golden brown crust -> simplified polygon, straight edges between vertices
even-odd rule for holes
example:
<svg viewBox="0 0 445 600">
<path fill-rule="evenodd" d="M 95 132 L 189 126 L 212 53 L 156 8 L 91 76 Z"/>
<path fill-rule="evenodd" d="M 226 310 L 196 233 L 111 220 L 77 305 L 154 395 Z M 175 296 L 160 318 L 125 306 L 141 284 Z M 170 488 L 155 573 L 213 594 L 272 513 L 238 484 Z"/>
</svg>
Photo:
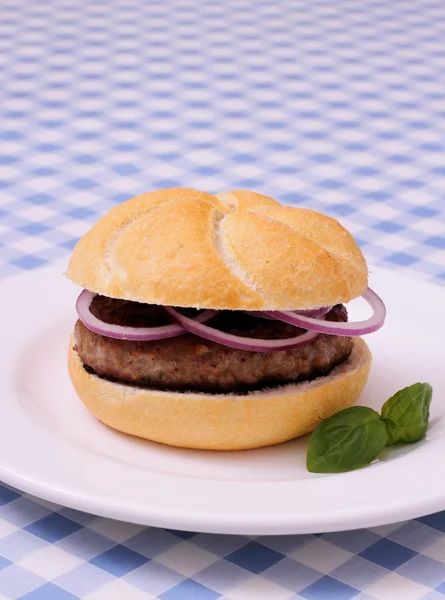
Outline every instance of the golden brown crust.
<svg viewBox="0 0 445 600">
<path fill-rule="evenodd" d="M 111 209 L 77 244 L 72 255 L 67 274 L 76 284 L 107 296 L 154 304 L 221 309 L 304 309 L 347 302 L 363 293 L 367 285 L 367 267 L 362 254 L 352 237 L 336 220 L 316 212 L 301 208 L 285 207 L 267 196 L 244 190 L 222 193 L 215 196 L 189 189 L 175 188 L 143 194 Z"/>
<path fill-rule="evenodd" d="M 349 359 L 334 369 L 329 375 L 312 381 L 245 395 L 218 395 L 161 391 L 139 388 L 111 382 L 87 373 L 73 347 L 71 339 L 68 360 L 69 372 L 76 391 L 87 408 L 94 416 L 107 425 L 122 432 L 170 445 L 190 448 L 220 450 L 248 449 L 280 443 L 305 434 L 313 430 L 320 420 L 354 404 L 360 396 L 368 378 L 372 358 L 368 347 L 362 339 L 356 339 L 353 351 Z"/>
</svg>

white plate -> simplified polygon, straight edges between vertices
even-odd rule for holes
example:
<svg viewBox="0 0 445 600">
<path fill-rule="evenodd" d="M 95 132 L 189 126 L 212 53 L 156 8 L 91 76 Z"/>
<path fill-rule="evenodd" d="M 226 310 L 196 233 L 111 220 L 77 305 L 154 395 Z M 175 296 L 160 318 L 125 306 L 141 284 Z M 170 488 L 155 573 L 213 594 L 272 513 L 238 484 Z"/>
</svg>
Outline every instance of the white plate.
<svg viewBox="0 0 445 600">
<path fill-rule="evenodd" d="M 222 453 L 176 449 L 136 439 L 114 432 L 91 417 L 72 390 L 66 367 L 66 355 L 70 332 L 75 319 L 74 301 L 79 291 L 62 276 L 63 264 L 6 280 L 1 286 L 2 342 L 0 348 L 0 479 L 13 486 L 54 502 L 108 517 L 149 525 L 210 532 L 248 534 L 284 534 L 341 530 L 378 525 L 408 519 L 445 508 L 445 480 L 443 476 L 445 455 L 445 289 L 391 272 L 373 269 L 371 284 L 384 298 L 388 309 L 387 323 L 380 332 L 367 337 L 375 358 L 370 379 L 360 403 L 377 408 L 398 389 L 416 381 L 429 381 L 434 389 L 430 430 L 425 441 L 390 453 L 382 460 L 365 469 L 346 474 L 329 476 L 312 475 L 305 470 L 305 439 L 266 449 Z M 352 305 L 352 317 L 366 315 L 366 308 L 358 301 Z"/>
</svg>

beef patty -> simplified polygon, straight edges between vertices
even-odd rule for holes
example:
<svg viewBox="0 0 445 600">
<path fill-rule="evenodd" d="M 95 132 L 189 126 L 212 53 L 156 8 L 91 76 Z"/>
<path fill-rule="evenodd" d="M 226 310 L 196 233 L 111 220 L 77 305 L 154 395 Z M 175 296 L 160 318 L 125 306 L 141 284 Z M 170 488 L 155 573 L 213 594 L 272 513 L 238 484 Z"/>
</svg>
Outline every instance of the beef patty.
<svg viewBox="0 0 445 600">
<path fill-rule="evenodd" d="M 310 379 L 329 373 L 333 367 L 347 359 L 352 350 L 353 343 L 350 337 L 326 335 L 321 334 L 313 340 L 293 349 L 274 352 L 250 352 L 246 350 L 238 350 L 188 334 L 180 337 L 157 341 L 143 342 L 113 339 L 93 333 L 83 325 L 81 321 L 77 321 L 74 334 L 75 349 L 87 370 L 102 377 L 135 385 L 163 389 L 220 393 L 228 391 L 242 393 L 247 391 Z M 91 304 L 91 313 L 108 323 L 137 327 L 164 325 L 171 322 L 162 307 L 96 296 Z M 211 322 L 212 327 L 237 335 L 268 339 L 282 339 L 301 335 L 304 331 L 280 321 L 257 318 L 239 311 L 222 311 Z M 340 303 L 325 316 L 328 321 L 347 321 L 347 310 Z M 196 311 L 184 311 L 191 315 Z"/>
<path fill-rule="evenodd" d="M 88 371 L 102 377 L 141 386 L 182 391 L 203 391 L 215 393 L 247 391 L 304 380 L 327 374 L 335 366 L 348 358 L 354 345 L 351 337 L 320 335 L 315 339 L 291 350 L 261 353 L 235 349 L 188 334 L 180 337 L 156 341 L 136 341 L 118 340 L 92 333 L 79 320 L 75 327 L 75 348 Z M 162 307 L 96 296 L 91 306 L 91 312 L 104 321 L 125 326 L 156 326 L 166 324 L 170 322 Z M 211 323 L 212 327 L 237 335 L 268 339 L 282 339 L 301 335 L 304 331 L 280 321 L 257 318 L 239 311 L 222 311 Z M 347 311 L 343 305 L 337 305 L 326 315 L 326 319 L 332 321 L 347 321 Z"/>
</svg>

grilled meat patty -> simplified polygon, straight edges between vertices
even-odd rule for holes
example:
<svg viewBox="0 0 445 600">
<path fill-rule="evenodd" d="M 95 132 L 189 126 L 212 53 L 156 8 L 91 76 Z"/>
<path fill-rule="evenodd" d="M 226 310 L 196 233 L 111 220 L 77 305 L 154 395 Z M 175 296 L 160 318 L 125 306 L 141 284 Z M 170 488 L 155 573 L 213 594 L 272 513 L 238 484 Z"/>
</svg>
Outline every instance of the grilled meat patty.
<svg viewBox="0 0 445 600">
<path fill-rule="evenodd" d="M 79 320 L 75 327 L 75 347 L 86 369 L 102 377 L 140 386 L 183 391 L 200 391 L 216 393 L 229 392 L 242 392 L 310 379 L 327 374 L 335 366 L 348 358 L 353 348 L 353 338 L 320 334 L 316 339 L 290 350 L 271 352 L 253 352 L 231 348 L 188 334 L 180 337 L 156 341 L 134 341 L 118 340 L 92 333 Z M 91 306 L 91 312 L 103 321 L 126 326 L 156 326 L 170 323 L 162 307 L 96 296 Z M 265 339 L 282 339 L 301 335 L 304 331 L 280 321 L 257 318 L 240 311 L 223 311 L 211 322 L 211 326 L 232 334 Z M 347 312 L 345 306 L 337 305 L 326 315 L 326 319 L 332 321 L 347 321 Z M 185 311 L 190 315 L 195 311 Z"/>
<path fill-rule="evenodd" d="M 74 336 L 76 349 L 87 370 L 102 377 L 141 386 L 183 391 L 228 392 L 242 392 L 309 379 L 326 374 L 335 366 L 347 359 L 352 350 L 352 338 L 321 334 L 314 340 L 290 350 L 274 352 L 251 352 L 228 347 L 188 334 L 180 337 L 157 341 L 139 342 L 108 338 L 89 331 L 81 321 L 77 321 Z M 91 306 L 91 312 L 105 322 L 136 327 L 164 325 L 171 322 L 161 307 L 96 296 Z M 280 339 L 301 335 L 304 331 L 280 321 L 263 319 L 246 314 L 241 311 L 222 311 L 210 324 L 227 333 L 257 338 Z M 347 313 L 344 306 L 338 304 L 325 316 L 328 321 L 347 321 Z"/>
</svg>

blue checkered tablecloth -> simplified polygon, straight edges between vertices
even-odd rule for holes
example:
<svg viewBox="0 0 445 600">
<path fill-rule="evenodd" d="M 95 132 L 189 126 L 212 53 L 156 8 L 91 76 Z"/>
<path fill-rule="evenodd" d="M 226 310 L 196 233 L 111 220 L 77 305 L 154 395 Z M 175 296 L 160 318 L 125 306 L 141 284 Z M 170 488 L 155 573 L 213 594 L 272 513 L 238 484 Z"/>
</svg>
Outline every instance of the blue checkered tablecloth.
<svg viewBox="0 0 445 600">
<path fill-rule="evenodd" d="M 370 262 L 445 284 L 445 2 L 441 0 L 336 0 L 46 0 L 3 0 L 0 4 L 0 273 L 2 277 L 42 266 L 68 255 L 78 238 L 108 207 L 145 190 L 181 185 L 211 191 L 250 187 L 291 203 L 321 210 L 339 218 L 355 235 Z M 254 538 L 168 531 L 117 522 L 59 507 L 0 486 L 0 599 L 29 600 L 297 600 L 438 600 L 445 597 L 445 512 L 396 525 L 346 533 Z"/>
</svg>

